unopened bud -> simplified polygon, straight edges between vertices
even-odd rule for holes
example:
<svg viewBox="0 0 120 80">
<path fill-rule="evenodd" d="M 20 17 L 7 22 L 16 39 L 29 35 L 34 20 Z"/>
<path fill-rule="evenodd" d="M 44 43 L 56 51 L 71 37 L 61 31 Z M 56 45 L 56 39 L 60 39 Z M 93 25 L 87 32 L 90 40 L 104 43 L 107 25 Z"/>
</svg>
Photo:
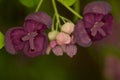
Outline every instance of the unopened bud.
<svg viewBox="0 0 120 80">
<path fill-rule="evenodd" d="M 70 35 L 67 34 L 63 32 L 61 32 L 56 36 L 56 40 L 59 45 L 69 44 L 71 42 L 71 38 Z"/>
<path fill-rule="evenodd" d="M 73 23 L 69 22 L 68 22 L 64 24 L 61 29 L 62 31 L 68 34 L 71 34 L 74 30 L 75 25 Z"/>
<path fill-rule="evenodd" d="M 57 31 L 51 31 L 53 32 L 49 32 L 48 35 L 49 40 L 53 40 L 57 38 L 56 37 L 59 32 Z"/>
</svg>

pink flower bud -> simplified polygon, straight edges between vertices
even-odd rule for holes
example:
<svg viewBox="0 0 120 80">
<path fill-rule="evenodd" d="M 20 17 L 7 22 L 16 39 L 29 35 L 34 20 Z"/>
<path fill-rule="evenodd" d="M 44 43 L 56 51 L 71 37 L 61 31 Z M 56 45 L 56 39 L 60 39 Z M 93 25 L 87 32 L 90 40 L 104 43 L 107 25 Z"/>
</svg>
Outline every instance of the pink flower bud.
<svg viewBox="0 0 120 80">
<path fill-rule="evenodd" d="M 61 32 L 56 36 L 56 40 L 59 45 L 69 44 L 71 41 L 71 37 L 67 34 L 63 32 Z"/>
<path fill-rule="evenodd" d="M 51 40 L 53 41 L 50 41 L 50 47 L 53 48 L 57 45 L 57 42 L 55 40 Z"/>
</svg>

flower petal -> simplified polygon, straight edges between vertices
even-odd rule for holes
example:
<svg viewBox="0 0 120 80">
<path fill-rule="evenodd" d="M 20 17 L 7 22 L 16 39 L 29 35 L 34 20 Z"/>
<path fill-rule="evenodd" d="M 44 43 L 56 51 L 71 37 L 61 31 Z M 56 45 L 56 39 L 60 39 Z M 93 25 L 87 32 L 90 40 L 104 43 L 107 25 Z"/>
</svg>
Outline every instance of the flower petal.
<svg viewBox="0 0 120 80">
<path fill-rule="evenodd" d="M 86 31 L 84 27 L 84 22 L 81 20 L 79 20 L 75 27 L 74 35 L 77 43 L 81 46 L 86 47 L 90 46 L 92 43 L 92 42 Z"/>
<path fill-rule="evenodd" d="M 52 40 L 51 42 L 50 40 L 50 47 L 53 48 L 57 45 L 57 44 L 56 40 Z"/>
<path fill-rule="evenodd" d="M 93 25 L 95 21 L 94 16 L 93 14 L 86 14 L 83 19 L 84 19 L 85 22 L 90 24 Z"/>
<path fill-rule="evenodd" d="M 12 54 L 16 54 L 16 52 L 22 49 L 24 45 L 24 42 L 22 42 L 21 37 L 25 35 L 25 33 L 23 29 L 24 28 L 18 27 L 14 28 L 12 28 L 7 31 L 5 35 L 5 47 L 8 52 Z"/>
<path fill-rule="evenodd" d="M 30 49 L 30 45 L 29 41 L 27 41 L 24 47 L 24 50 L 23 50 L 26 56 L 27 55 L 29 57 L 35 57 L 46 53 L 44 52 L 46 51 L 48 42 L 47 41 L 47 36 L 44 34 L 39 34 L 39 35 L 35 37 L 34 42 L 34 50 L 32 50 Z"/>
<path fill-rule="evenodd" d="M 110 14 L 109 14 L 105 16 L 102 21 L 104 22 L 104 26 L 102 26 L 102 29 L 107 33 L 105 34 L 111 35 L 112 33 L 114 22 L 113 16 Z"/>
<path fill-rule="evenodd" d="M 102 20 L 104 16 L 105 15 L 99 14 L 89 13 L 84 15 L 85 28 L 89 28 L 94 27 L 92 26 L 96 23 L 94 22 L 98 22 Z"/>
<path fill-rule="evenodd" d="M 40 32 L 46 30 L 47 28 L 44 24 L 36 22 L 32 20 L 27 20 L 26 22 L 25 20 L 24 26 L 24 30 L 29 33 L 32 32 L 36 32 L 34 31 Z"/>
<path fill-rule="evenodd" d="M 63 51 L 61 46 L 57 46 L 52 49 L 53 53 L 57 56 L 62 56 L 63 55 Z"/>
<path fill-rule="evenodd" d="M 66 48 L 65 53 L 66 51 L 66 54 L 72 58 L 75 54 L 76 56 L 77 51 L 77 47 L 74 45 L 67 45 Z"/>
<path fill-rule="evenodd" d="M 38 13 L 33 13 L 29 15 L 25 18 L 25 21 L 30 20 L 32 20 L 39 23 L 45 24 L 47 27 L 48 28 L 50 28 L 52 24 L 52 20 L 50 16 L 44 12 L 36 12 Z"/>
<path fill-rule="evenodd" d="M 106 15 L 107 14 L 111 11 L 111 7 L 110 4 L 106 3 L 108 2 L 100 1 L 94 1 L 96 2 L 92 2 L 86 5 L 85 9 L 84 7 L 84 12 L 83 13 L 84 15 L 88 13 L 97 13 Z"/>
</svg>

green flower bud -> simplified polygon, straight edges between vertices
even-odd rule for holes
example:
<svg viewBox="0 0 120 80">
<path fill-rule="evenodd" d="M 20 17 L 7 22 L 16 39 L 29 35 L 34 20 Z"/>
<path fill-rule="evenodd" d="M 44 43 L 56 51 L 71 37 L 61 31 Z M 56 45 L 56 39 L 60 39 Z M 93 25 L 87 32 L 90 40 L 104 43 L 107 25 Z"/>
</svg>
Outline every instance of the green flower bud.
<svg viewBox="0 0 120 80">
<path fill-rule="evenodd" d="M 53 40 L 57 38 L 56 37 L 59 32 L 57 31 L 52 31 L 48 33 L 48 36 L 49 40 Z"/>
</svg>

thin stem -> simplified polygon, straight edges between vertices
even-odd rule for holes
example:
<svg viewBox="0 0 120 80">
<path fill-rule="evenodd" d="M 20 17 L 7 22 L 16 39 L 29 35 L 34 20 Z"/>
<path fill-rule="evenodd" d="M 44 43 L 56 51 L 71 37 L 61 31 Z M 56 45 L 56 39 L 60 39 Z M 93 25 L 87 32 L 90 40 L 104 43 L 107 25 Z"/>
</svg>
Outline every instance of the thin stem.
<svg viewBox="0 0 120 80">
<path fill-rule="evenodd" d="M 40 0 L 36 9 L 35 12 L 38 12 L 40 7 L 41 7 L 41 5 L 43 2 L 43 0 Z"/>
<path fill-rule="evenodd" d="M 66 22 L 61 16 L 60 18 L 65 24 Z"/>
<path fill-rule="evenodd" d="M 84 18 L 75 11 L 71 8 L 65 4 L 59 1 L 59 2 L 71 12 L 79 18 L 81 19 Z"/>
<path fill-rule="evenodd" d="M 80 12 L 80 0 L 77 0 L 75 4 L 73 6 L 75 11 L 78 13 Z M 74 20 L 72 21 L 76 21 L 78 18 L 78 17 L 74 15 Z"/>
<path fill-rule="evenodd" d="M 72 21 L 62 16 L 60 16 L 61 19 L 68 22 L 72 22 Z"/>
<path fill-rule="evenodd" d="M 58 13 L 56 5 L 55 0 L 52 0 L 53 7 L 56 15 L 58 14 Z"/>
<path fill-rule="evenodd" d="M 55 20 L 55 14 L 53 15 L 52 24 L 52 31 L 56 29 L 54 27 L 55 25 L 54 26 Z"/>
<path fill-rule="evenodd" d="M 56 5 L 55 0 L 52 0 L 53 7 L 55 12 L 56 20 L 57 20 L 56 23 L 56 30 L 58 30 L 59 24 L 60 23 L 59 16 Z"/>
</svg>

